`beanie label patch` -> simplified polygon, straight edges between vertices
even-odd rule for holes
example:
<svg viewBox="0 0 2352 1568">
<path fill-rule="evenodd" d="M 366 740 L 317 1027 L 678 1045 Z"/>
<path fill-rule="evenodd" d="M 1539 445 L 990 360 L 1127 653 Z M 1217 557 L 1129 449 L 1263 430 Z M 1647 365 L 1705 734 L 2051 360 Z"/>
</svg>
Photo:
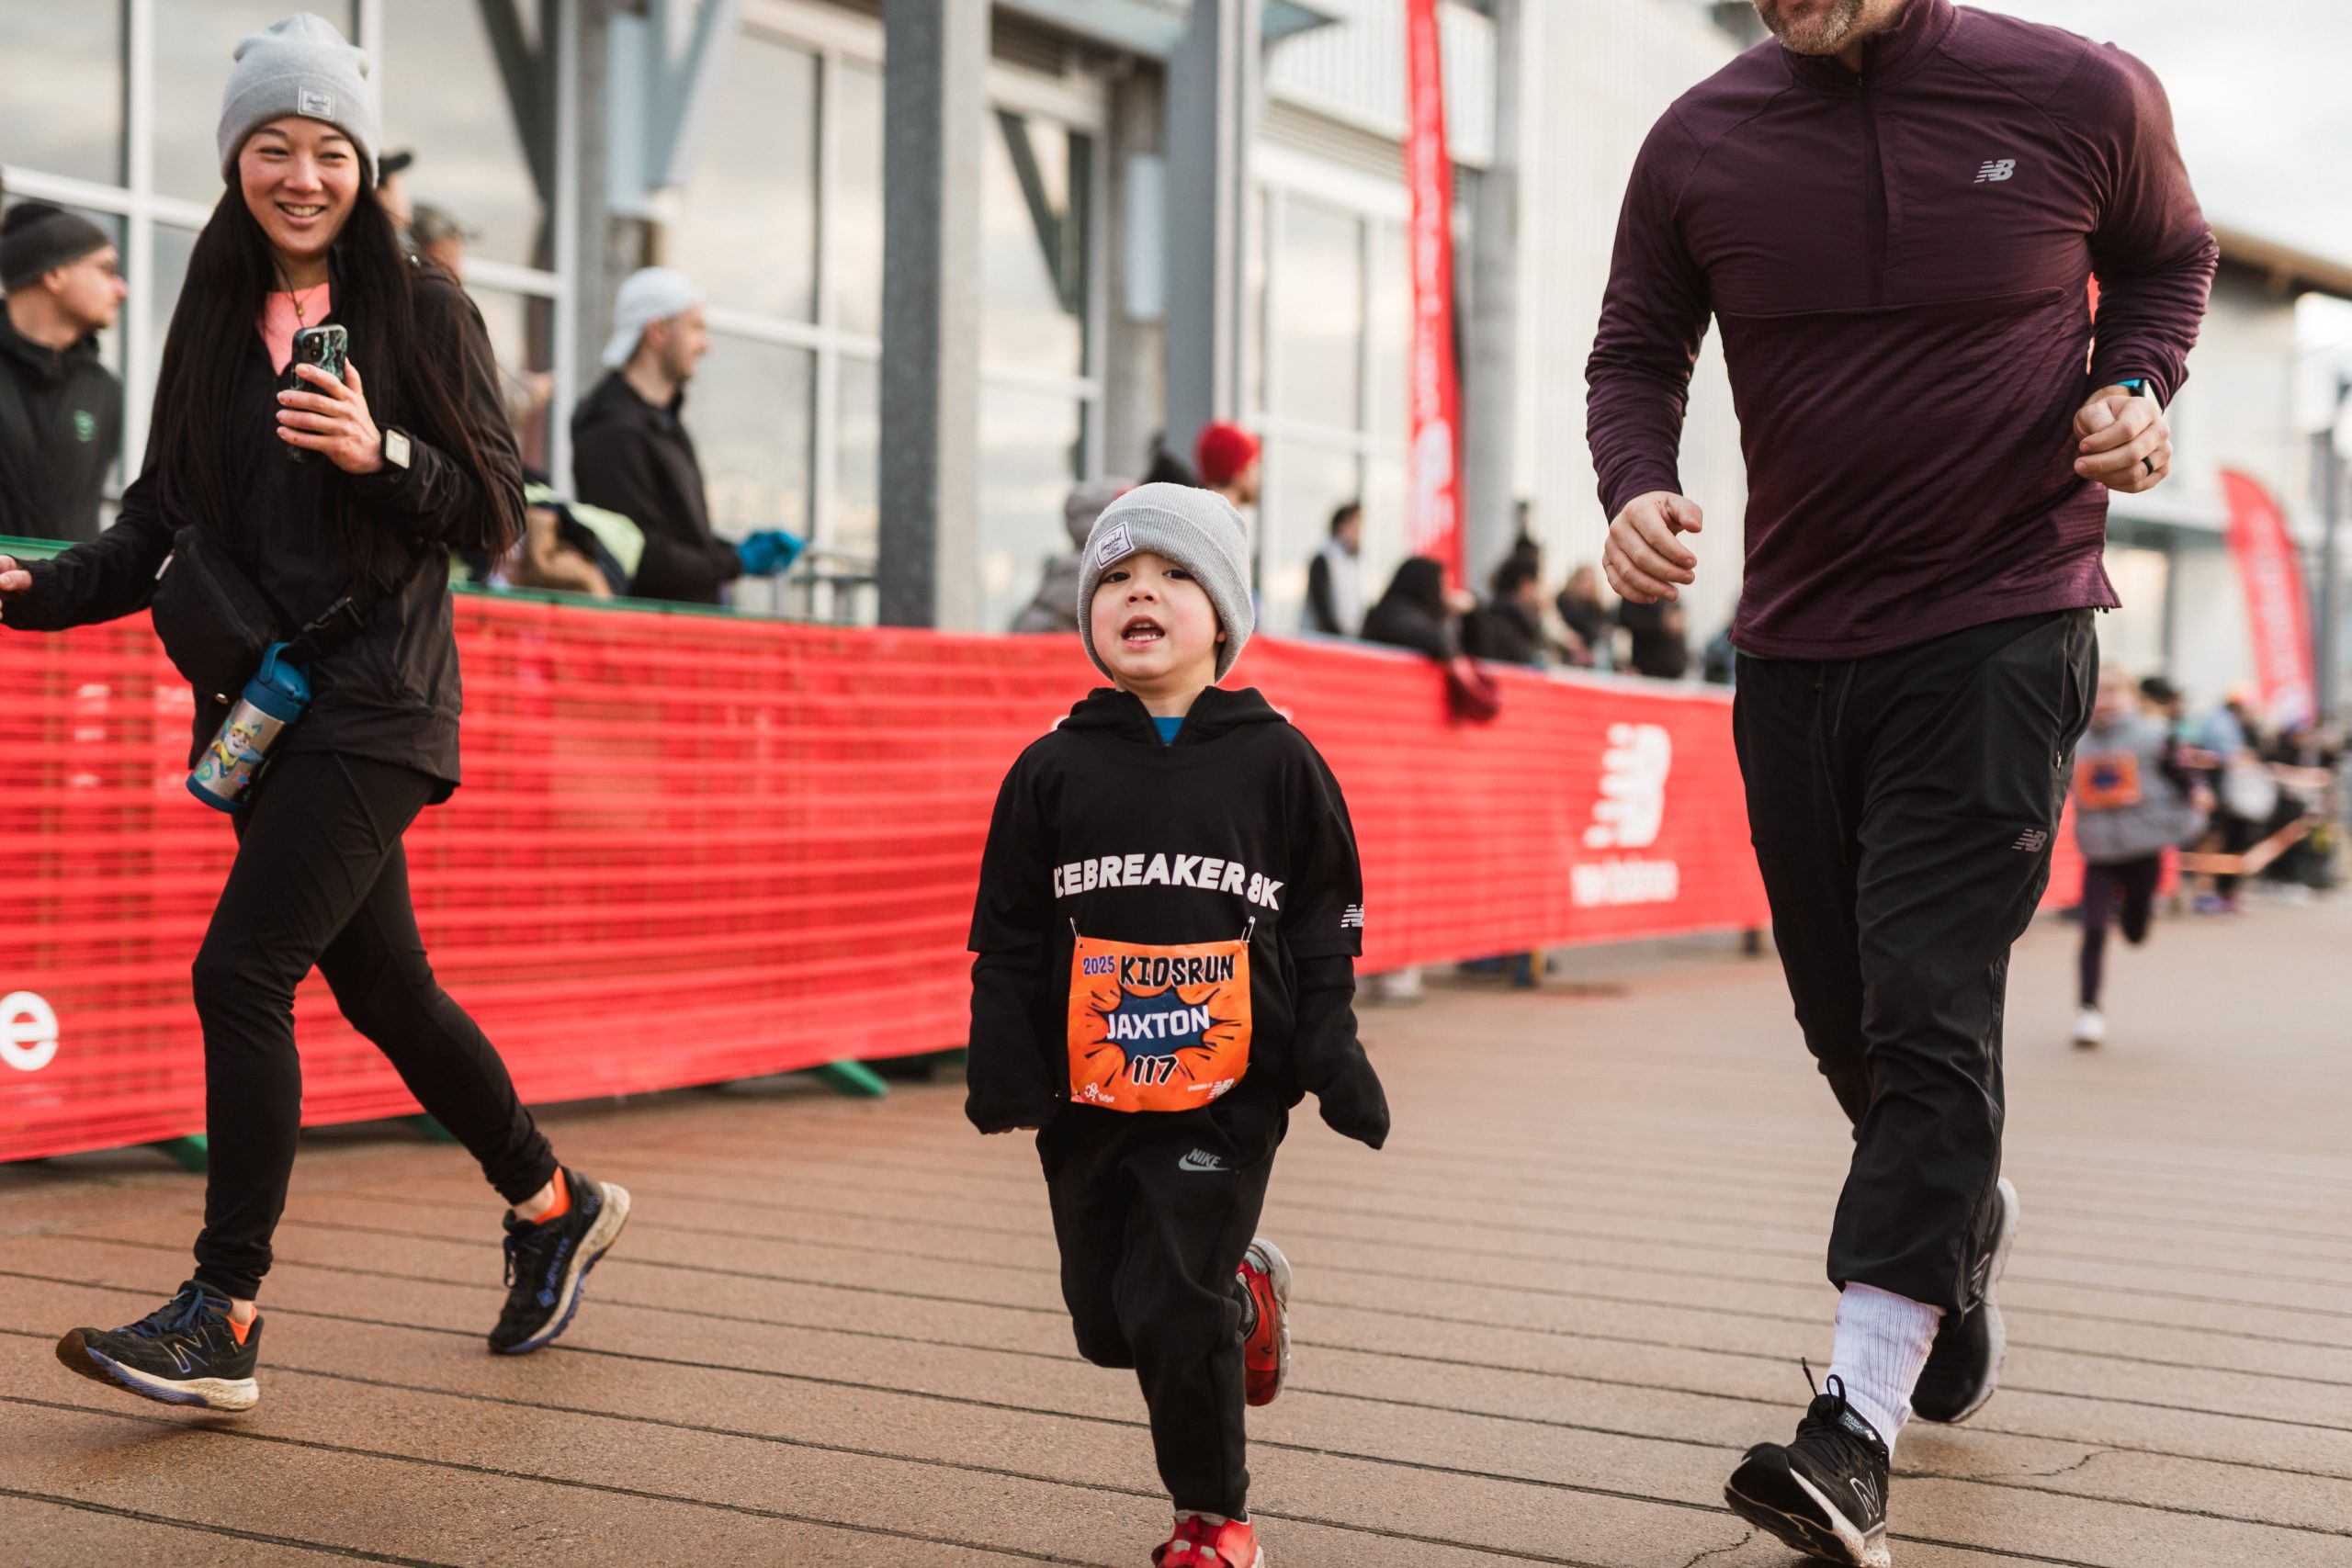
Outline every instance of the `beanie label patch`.
<svg viewBox="0 0 2352 1568">
<path fill-rule="evenodd" d="M 1128 525 L 1121 522 L 1105 534 L 1097 550 L 1097 565 L 1106 567 L 1133 552 Z"/>
<path fill-rule="evenodd" d="M 298 91 L 299 114 L 306 118 L 331 118 L 334 112 L 334 99 L 332 93 L 304 85 Z"/>
</svg>

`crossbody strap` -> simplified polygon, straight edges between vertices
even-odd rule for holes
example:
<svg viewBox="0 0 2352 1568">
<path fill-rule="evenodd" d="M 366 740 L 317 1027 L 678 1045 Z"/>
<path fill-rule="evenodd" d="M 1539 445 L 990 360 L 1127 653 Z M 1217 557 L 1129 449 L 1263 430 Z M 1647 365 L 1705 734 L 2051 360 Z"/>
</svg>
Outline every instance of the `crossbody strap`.
<svg viewBox="0 0 2352 1568">
<path fill-rule="evenodd" d="M 289 644 L 285 657 L 306 665 L 339 651 L 364 630 L 379 604 L 404 591 L 435 552 L 427 547 L 414 550 L 407 568 L 387 584 L 365 573 L 315 618 L 302 626 Z"/>
</svg>

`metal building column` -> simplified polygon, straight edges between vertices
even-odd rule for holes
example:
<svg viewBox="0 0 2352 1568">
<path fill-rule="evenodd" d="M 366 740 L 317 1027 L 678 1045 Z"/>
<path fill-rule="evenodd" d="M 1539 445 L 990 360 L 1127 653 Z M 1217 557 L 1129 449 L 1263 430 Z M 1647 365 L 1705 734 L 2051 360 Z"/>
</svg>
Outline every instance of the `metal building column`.
<svg viewBox="0 0 2352 1568">
<path fill-rule="evenodd" d="M 1165 413 L 1168 446 L 1189 458 L 1194 434 L 1209 419 L 1236 417 L 1240 409 L 1245 344 L 1244 262 L 1250 238 L 1251 150 L 1261 112 L 1261 0 L 1194 0 L 1189 28 L 1169 59 L 1166 82 L 1167 299 Z"/>
<path fill-rule="evenodd" d="M 885 7 L 884 274 L 880 383 L 878 618 L 886 625 L 977 629 L 978 401 L 980 137 L 985 127 L 989 39 L 988 6 L 952 0 L 946 4 L 894 4 Z"/>
<path fill-rule="evenodd" d="M 1471 219 L 1472 308 L 1466 325 L 1463 449 L 1463 492 L 1469 585 L 1482 592 L 1494 569 L 1506 558 L 1517 536 L 1515 439 L 1517 414 L 1520 107 L 1522 0 L 1491 0 L 1490 14 L 1495 32 L 1494 147 L 1491 165 L 1478 176 Z"/>
</svg>

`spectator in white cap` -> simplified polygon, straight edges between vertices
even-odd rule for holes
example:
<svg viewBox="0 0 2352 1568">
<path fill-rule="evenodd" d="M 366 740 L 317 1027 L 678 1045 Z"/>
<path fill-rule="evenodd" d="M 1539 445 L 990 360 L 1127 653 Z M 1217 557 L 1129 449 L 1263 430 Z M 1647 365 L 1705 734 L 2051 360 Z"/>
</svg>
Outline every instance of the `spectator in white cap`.
<svg viewBox="0 0 2352 1568">
<path fill-rule="evenodd" d="M 615 329 L 602 357 L 609 372 L 572 414 L 575 488 L 579 501 L 630 517 L 644 533 L 644 549 L 631 588 L 640 597 L 718 605 L 725 585 L 744 575 L 773 575 L 787 569 L 802 549 L 802 540 L 780 528 L 756 531 L 737 544 L 718 537 L 710 525 L 699 460 L 682 417 L 685 386 L 710 344 L 701 292 L 682 273 L 664 267 L 647 267 L 626 278 L 616 299 Z"/>
</svg>

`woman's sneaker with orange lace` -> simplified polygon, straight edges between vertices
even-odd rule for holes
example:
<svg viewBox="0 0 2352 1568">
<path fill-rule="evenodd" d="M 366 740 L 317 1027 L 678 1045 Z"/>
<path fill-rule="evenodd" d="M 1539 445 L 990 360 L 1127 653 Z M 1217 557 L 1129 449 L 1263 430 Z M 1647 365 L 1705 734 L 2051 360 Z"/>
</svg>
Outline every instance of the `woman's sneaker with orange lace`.
<svg viewBox="0 0 2352 1568">
<path fill-rule="evenodd" d="M 220 1412 L 251 1410 L 258 1400 L 256 1373 L 262 1319 L 256 1315 L 241 1335 L 232 1321 L 229 1299 L 190 1280 L 166 1304 L 137 1322 L 114 1331 L 85 1326 L 69 1331 L 55 1347 L 58 1360 L 75 1373 L 162 1403 L 204 1406 Z"/>
<path fill-rule="evenodd" d="M 1236 1275 L 1245 1299 L 1244 1337 L 1246 1401 L 1251 1407 L 1268 1404 L 1281 1393 L 1289 1371 L 1290 1339 L 1287 1314 L 1292 1274 L 1284 1255 L 1271 1242 L 1260 1237 L 1252 1241 Z"/>
<path fill-rule="evenodd" d="M 1267 1558 L 1255 1539 L 1254 1525 L 1246 1519 L 1214 1522 L 1198 1514 L 1179 1513 L 1170 1540 L 1154 1551 L 1151 1560 L 1156 1568 L 1265 1568 Z"/>
</svg>

